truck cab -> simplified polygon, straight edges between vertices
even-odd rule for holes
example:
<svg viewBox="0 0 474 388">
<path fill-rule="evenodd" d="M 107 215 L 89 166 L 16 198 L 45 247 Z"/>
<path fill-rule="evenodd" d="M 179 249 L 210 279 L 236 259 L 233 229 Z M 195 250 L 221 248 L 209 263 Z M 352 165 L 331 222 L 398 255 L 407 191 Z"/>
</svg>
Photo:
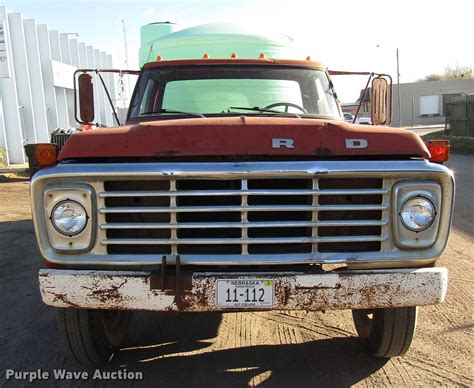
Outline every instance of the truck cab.
<svg viewBox="0 0 474 388">
<path fill-rule="evenodd" d="M 302 310 L 352 309 L 356 331 L 375 357 L 401 356 L 408 350 L 415 330 L 417 307 L 444 302 L 447 286 L 447 269 L 434 266 L 448 242 L 453 202 L 454 181 L 452 172 L 441 164 L 429 162 L 430 153 L 417 134 L 402 129 L 345 123 L 327 68 L 310 60 L 211 58 L 166 61 L 160 58 L 143 66 L 134 92 L 124 127 L 102 128 L 71 136 L 59 154 L 56 165 L 40 170 L 31 181 L 31 198 L 36 234 L 45 265 L 38 275 L 43 302 L 58 309 L 67 347 L 79 363 L 96 366 L 108 362 L 125 337 L 132 310 L 199 312 L 205 311 Z M 90 105 L 80 111 L 90 116 Z M 372 117 L 372 122 L 380 122 L 381 114 Z"/>
</svg>

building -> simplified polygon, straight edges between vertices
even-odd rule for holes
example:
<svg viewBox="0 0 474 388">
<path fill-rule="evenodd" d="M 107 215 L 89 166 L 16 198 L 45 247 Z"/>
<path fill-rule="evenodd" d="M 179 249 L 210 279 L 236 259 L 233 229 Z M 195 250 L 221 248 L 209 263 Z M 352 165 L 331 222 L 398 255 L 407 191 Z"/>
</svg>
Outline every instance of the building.
<svg viewBox="0 0 474 388">
<path fill-rule="evenodd" d="M 36 19 L 25 19 L 21 14 L 9 12 L 6 7 L 0 6 L 0 164 L 20 164 L 27 161 L 23 146 L 27 144 L 49 142 L 51 133 L 59 128 L 64 129 L 77 126 L 74 113 L 73 73 L 79 68 L 112 68 L 112 55 L 77 40 L 73 34 L 50 30 L 46 24 L 37 24 Z M 94 99 L 97 121 L 108 126 L 114 125 L 112 111 L 103 88 L 94 88 Z M 105 82 L 113 100 L 115 100 L 115 81 L 113 76 L 104 76 Z"/>
<path fill-rule="evenodd" d="M 401 113 L 401 126 L 433 125 L 438 124 L 444 124 L 446 120 L 447 104 L 453 97 L 457 97 L 474 93 L 474 79 L 460 79 L 458 80 L 434 81 L 424 81 L 412 83 L 404 83 L 400 85 Z M 399 122 L 397 94 L 398 90 L 396 84 L 393 93 L 394 100 L 393 125 L 397 127 Z"/>
<path fill-rule="evenodd" d="M 447 104 L 452 98 L 474 93 L 474 79 L 461 79 L 457 80 L 435 81 L 423 81 L 411 83 L 400 83 L 401 118 L 399 121 L 398 96 L 398 87 L 395 83 L 393 86 L 393 113 L 392 126 L 400 126 L 407 127 L 423 125 L 444 125 L 446 121 Z M 353 113 L 357 110 L 358 102 L 343 104 L 343 111 Z M 370 104 L 364 103 L 359 112 L 359 116 L 370 116 Z M 369 97 L 370 90 L 366 93 Z"/>
</svg>

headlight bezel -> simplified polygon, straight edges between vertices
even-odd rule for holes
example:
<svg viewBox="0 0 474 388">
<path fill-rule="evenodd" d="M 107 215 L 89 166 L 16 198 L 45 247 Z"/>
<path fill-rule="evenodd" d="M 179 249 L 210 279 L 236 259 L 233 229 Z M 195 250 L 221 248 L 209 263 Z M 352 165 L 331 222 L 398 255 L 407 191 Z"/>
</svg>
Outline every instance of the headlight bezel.
<svg viewBox="0 0 474 388">
<path fill-rule="evenodd" d="M 95 243 L 97 216 L 95 206 L 92 205 L 95 203 L 95 191 L 91 186 L 84 184 L 59 186 L 58 185 L 50 186 L 44 190 L 43 198 L 44 204 L 44 218 L 48 221 L 46 227 L 46 232 L 51 248 L 58 253 L 80 253 L 90 251 Z M 52 221 L 51 217 L 55 208 L 65 201 L 72 201 L 76 202 L 84 208 L 88 218 L 84 229 L 78 233 L 70 235 L 64 234 L 58 230 Z"/>
<path fill-rule="evenodd" d="M 392 223 L 393 239 L 396 246 L 402 249 L 425 249 L 429 248 L 435 244 L 438 235 L 440 222 L 440 210 L 442 207 L 442 187 L 438 182 L 432 181 L 403 181 L 395 184 L 393 188 L 392 199 Z M 406 227 L 403 223 L 400 215 L 402 207 L 406 202 L 415 197 L 421 197 L 430 201 L 434 208 L 435 214 L 433 222 L 426 228 L 419 230 L 412 230 Z"/>
<path fill-rule="evenodd" d="M 86 209 L 85 208 L 82 204 L 74 200 L 68 199 L 60 201 L 56 204 L 52 210 L 50 217 L 50 220 L 54 228 L 60 233 L 66 236 L 71 237 L 78 235 L 83 232 L 86 228 L 89 221 L 89 216 Z M 75 205 L 77 205 L 83 210 L 85 219 L 85 223 L 84 224 L 80 230 L 73 233 L 68 233 L 62 230 L 58 224 L 55 220 L 55 214 L 58 208 L 67 203 L 71 203 Z"/>
<path fill-rule="evenodd" d="M 430 228 L 433 224 L 437 216 L 437 210 L 435 205 L 429 199 L 424 196 L 417 195 L 407 199 L 402 205 L 400 209 L 399 216 L 403 226 L 409 230 L 416 232 L 421 232 Z M 407 207 L 409 202 L 419 199 L 426 201 L 430 205 L 432 214 L 431 215 L 431 220 L 424 226 L 417 228 L 409 226 L 403 216 L 404 208 Z"/>
</svg>

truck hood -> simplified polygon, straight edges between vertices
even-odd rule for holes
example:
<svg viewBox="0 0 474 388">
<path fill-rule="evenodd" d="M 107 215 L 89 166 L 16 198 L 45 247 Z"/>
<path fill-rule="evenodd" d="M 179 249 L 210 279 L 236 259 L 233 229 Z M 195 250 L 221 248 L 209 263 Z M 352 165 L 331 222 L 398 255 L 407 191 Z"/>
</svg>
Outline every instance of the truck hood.
<svg viewBox="0 0 474 388">
<path fill-rule="evenodd" d="M 409 130 L 365 125 L 355 125 L 335 120 L 329 120 L 280 117 L 241 117 L 179 119 L 141 122 L 137 124 L 115 128 L 103 128 L 72 135 L 60 152 L 59 160 L 85 158 L 168 157 L 215 156 L 291 156 L 314 157 L 364 156 L 429 157 L 429 152 L 419 136 Z"/>
</svg>

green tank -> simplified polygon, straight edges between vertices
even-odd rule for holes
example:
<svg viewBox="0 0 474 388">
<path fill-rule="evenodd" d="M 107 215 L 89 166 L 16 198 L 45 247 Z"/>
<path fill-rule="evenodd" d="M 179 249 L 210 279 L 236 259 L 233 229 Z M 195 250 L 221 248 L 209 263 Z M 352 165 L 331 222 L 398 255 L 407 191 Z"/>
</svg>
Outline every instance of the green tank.
<svg viewBox="0 0 474 388">
<path fill-rule="evenodd" d="M 139 52 L 139 63 L 140 67 L 148 62 L 155 61 L 158 55 L 167 60 L 174 59 L 183 59 L 200 58 L 206 53 L 212 58 L 229 58 L 233 52 L 240 58 L 258 58 L 261 53 L 270 58 L 285 58 L 304 59 L 304 55 L 295 48 L 293 39 L 285 34 L 269 31 L 260 27 L 251 27 L 234 24 L 210 24 L 195 26 L 177 31 L 177 25 L 167 22 L 162 23 L 154 23 L 146 25 L 141 28 L 141 46 Z"/>
</svg>

